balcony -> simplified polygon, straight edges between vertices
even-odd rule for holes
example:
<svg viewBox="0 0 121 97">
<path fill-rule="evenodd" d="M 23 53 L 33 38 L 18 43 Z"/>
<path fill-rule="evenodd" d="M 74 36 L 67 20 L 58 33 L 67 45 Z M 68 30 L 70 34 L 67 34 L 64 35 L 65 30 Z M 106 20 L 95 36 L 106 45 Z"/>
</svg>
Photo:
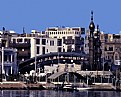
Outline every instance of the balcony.
<svg viewBox="0 0 121 97">
<path fill-rule="evenodd" d="M 106 41 L 105 39 L 105 42 L 111 44 L 109 43 L 114 44 L 116 43 L 119 44 L 121 43 L 121 40 L 119 39 L 115 39 L 111 40 L 107 39 Z"/>
<path fill-rule="evenodd" d="M 12 47 L 17 48 L 29 48 L 30 47 L 30 43 L 13 43 L 9 45 Z"/>
<path fill-rule="evenodd" d="M 30 56 L 30 51 L 18 51 L 18 56 L 21 57 L 26 57 Z"/>
</svg>

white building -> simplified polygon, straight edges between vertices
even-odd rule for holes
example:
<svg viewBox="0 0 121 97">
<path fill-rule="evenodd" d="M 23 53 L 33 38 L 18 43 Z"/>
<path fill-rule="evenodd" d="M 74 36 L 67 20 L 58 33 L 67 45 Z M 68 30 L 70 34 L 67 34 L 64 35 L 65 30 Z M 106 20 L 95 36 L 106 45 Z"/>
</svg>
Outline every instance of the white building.
<svg viewBox="0 0 121 97">
<path fill-rule="evenodd" d="M 78 52 L 79 51 L 83 51 L 84 49 L 84 45 L 83 41 L 84 43 L 84 38 L 81 36 L 85 33 L 85 29 L 80 27 L 71 27 L 73 28 L 67 27 L 49 27 L 51 28 L 47 28 L 45 32 L 47 36 L 51 37 L 52 38 L 57 38 L 59 42 L 60 41 L 62 40 L 62 48 L 61 49 L 65 48 L 63 49 L 65 50 L 60 50 L 66 52 L 67 52 L 72 50 L 73 48 L 73 50 Z"/>
<path fill-rule="evenodd" d="M 15 35 L 12 37 L 11 38 L 12 43 L 17 44 L 15 45 L 19 45 L 17 49 L 20 49 L 17 51 L 21 52 L 18 56 L 21 54 L 23 54 L 20 56 L 20 60 L 24 61 L 27 57 L 28 59 L 34 57 L 36 56 L 34 55 L 38 56 L 44 54 L 46 54 L 52 52 L 68 52 L 75 51 L 77 52 L 84 51 L 84 37 L 83 39 L 82 34 L 84 34 L 85 30 L 84 28 L 76 27 L 69 28 L 69 27 L 64 28 L 56 27 L 50 27 L 52 28 L 47 28 L 46 31 L 38 32 L 40 31 L 33 30 L 32 29 L 31 34 L 24 33 L 20 35 Z M 27 53 L 27 52 L 29 52 L 28 56 Z M 25 52 L 24 53 L 24 54 L 21 53 Z M 26 56 L 26 57 L 24 56 L 25 54 Z M 26 46 L 28 47 L 25 47 Z"/>
<path fill-rule="evenodd" d="M 7 48 L 1 49 L 0 47 L 0 60 L 1 58 L 0 62 L 0 66 L 1 66 L 0 70 L 3 74 L 7 75 L 7 76 L 11 74 L 17 74 L 18 70 L 17 59 L 17 49 Z M 3 51 L 3 56 L 4 54 L 3 59 L 4 57 L 3 66 L 3 71 L 2 69 L 2 49 Z M 2 70 L 2 71 L 1 71 L 1 70 Z"/>
<path fill-rule="evenodd" d="M 1 73 L 6 75 L 7 76 L 11 74 L 17 74 L 18 70 L 17 59 L 17 50 L 18 49 L 9 47 L 10 45 L 11 37 L 9 37 L 10 33 L 9 31 L 3 31 L 5 32 L 1 31 L 0 30 L 1 35 L 0 36 L 0 75 Z"/>
</svg>

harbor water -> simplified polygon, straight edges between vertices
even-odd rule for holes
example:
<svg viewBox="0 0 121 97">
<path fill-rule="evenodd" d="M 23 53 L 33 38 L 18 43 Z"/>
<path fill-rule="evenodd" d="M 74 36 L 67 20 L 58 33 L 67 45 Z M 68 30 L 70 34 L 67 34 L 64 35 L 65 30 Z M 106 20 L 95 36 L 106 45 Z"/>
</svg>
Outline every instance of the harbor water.
<svg viewBox="0 0 121 97">
<path fill-rule="evenodd" d="M 71 92 L 61 91 L 45 90 L 1 90 L 0 93 L 0 97 L 121 97 L 121 92 L 111 91 L 75 91 Z"/>
</svg>

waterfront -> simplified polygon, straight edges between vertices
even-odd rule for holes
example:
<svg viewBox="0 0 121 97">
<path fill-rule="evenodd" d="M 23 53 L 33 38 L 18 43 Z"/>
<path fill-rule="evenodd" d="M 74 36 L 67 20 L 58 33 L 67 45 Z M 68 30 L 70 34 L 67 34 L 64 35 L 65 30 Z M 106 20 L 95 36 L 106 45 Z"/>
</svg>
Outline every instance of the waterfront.
<svg viewBox="0 0 121 97">
<path fill-rule="evenodd" d="M 80 91 L 76 92 L 78 91 L 70 92 L 60 91 L 46 90 L 40 90 L 42 91 L 38 90 L 1 90 L 0 93 L 0 97 L 68 97 L 66 96 L 71 97 L 121 97 L 121 92 L 111 91 Z"/>
</svg>

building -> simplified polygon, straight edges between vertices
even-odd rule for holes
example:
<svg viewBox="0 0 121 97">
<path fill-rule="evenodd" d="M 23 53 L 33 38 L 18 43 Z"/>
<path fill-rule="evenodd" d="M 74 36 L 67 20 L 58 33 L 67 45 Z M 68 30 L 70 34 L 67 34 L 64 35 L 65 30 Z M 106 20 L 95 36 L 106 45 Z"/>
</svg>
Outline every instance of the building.
<svg viewBox="0 0 121 97">
<path fill-rule="evenodd" d="M 121 61 L 121 34 L 107 34 L 102 31 L 100 33 L 101 48 L 102 53 L 101 56 L 102 65 L 106 63 L 107 61 L 111 67 L 111 64 L 120 65 L 121 63 L 120 59 Z M 88 54 L 89 54 L 89 37 L 90 33 L 88 29 L 86 32 L 85 41 L 85 53 Z M 96 34 L 96 30 L 95 28 L 95 32 Z"/>
<path fill-rule="evenodd" d="M 115 63 L 115 61 L 118 62 L 119 65 L 119 60 L 121 60 L 121 55 L 120 57 L 121 49 L 121 34 L 106 34 L 103 32 L 102 31 L 100 35 L 101 45 L 102 53 L 101 57 L 105 62 L 107 60 L 111 62 L 111 63 Z M 85 53 L 88 54 L 89 54 L 89 48 L 88 43 L 89 43 L 88 39 L 89 37 L 89 33 L 87 30 L 85 40 Z"/>
<path fill-rule="evenodd" d="M 104 58 L 105 60 L 109 60 L 110 62 L 116 64 L 117 60 L 119 63 L 121 59 L 121 34 L 102 34 L 101 37 L 102 35 L 102 40 L 103 38 L 105 42 L 104 47 Z"/>
<path fill-rule="evenodd" d="M 11 37 L 8 36 L 10 36 L 9 31 L 5 31 L 5 28 L 2 29 L 4 30 L 0 32 L 1 33 L 0 36 L 0 67 L 1 65 L 0 70 L 0 74 L 2 74 L 8 76 L 14 74 L 14 75 L 17 74 L 18 70 L 17 59 L 17 49 L 16 48 L 12 48 L 10 47 L 10 43 Z"/>
<path fill-rule="evenodd" d="M 93 12 L 91 12 L 92 17 L 91 15 L 91 21 L 89 27 L 88 36 L 85 36 L 87 37 L 85 38 L 89 40 L 86 40 L 85 48 L 87 45 L 87 41 L 88 43 L 88 45 L 89 49 L 88 47 L 89 51 L 88 50 L 89 57 L 89 68 L 87 68 L 94 71 L 97 70 L 101 70 L 102 69 L 101 62 L 101 55 L 102 53 L 101 48 L 100 33 L 99 27 L 97 24 L 97 28 L 95 32 L 95 25 L 93 21 Z"/>
<path fill-rule="evenodd" d="M 84 51 L 84 37 L 82 37 L 85 33 L 85 28 L 77 27 L 71 27 L 73 28 L 67 27 L 50 27 L 52 28 L 47 28 L 45 32 L 46 34 L 47 35 L 52 38 L 56 38 L 58 39 L 58 43 L 61 42 L 62 42 L 62 48 L 60 48 L 60 51 L 67 52 L 71 52 L 72 50 L 77 52 Z"/>
<path fill-rule="evenodd" d="M 84 35 L 85 31 L 85 29 L 84 28 L 76 27 L 71 27 L 73 28 L 67 27 L 50 27 L 52 28 L 47 28 L 46 31 L 41 31 L 41 32 L 34 30 L 32 30 L 30 34 L 25 33 L 25 31 L 21 34 L 17 34 L 17 33 L 12 35 L 11 38 L 11 42 L 10 47 L 15 48 L 17 49 L 18 53 L 17 59 L 19 63 L 33 57 L 53 52 L 74 52 L 72 51 L 79 52 L 84 52 L 84 37 L 81 37 Z"/>
</svg>

